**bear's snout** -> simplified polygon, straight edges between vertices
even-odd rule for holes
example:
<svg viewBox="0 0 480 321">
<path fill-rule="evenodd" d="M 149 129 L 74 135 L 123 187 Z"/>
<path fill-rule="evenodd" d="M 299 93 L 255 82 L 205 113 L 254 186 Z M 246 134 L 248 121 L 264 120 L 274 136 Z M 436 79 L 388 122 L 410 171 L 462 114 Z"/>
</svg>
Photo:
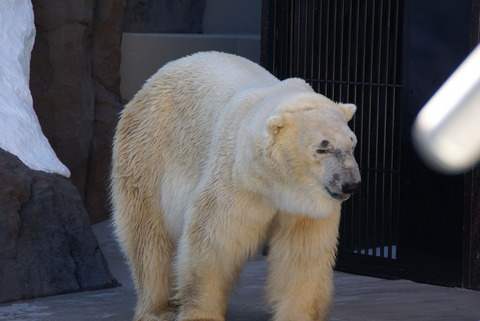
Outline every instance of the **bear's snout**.
<svg viewBox="0 0 480 321">
<path fill-rule="evenodd" d="M 352 194 L 359 190 L 361 187 L 361 181 L 356 181 L 358 182 L 354 182 L 344 183 L 342 186 L 342 192 L 345 194 Z"/>
</svg>

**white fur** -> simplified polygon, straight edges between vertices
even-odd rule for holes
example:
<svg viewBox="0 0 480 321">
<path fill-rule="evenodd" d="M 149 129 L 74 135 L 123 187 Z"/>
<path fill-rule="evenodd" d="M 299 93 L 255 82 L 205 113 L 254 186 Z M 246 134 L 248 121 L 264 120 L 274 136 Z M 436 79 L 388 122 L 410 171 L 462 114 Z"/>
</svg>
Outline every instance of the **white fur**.
<svg viewBox="0 0 480 321">
<path fill-rule="evenodd" d="M 177 320 L 224 320 L 228 295 L 245 261 L 269 238 L 272 248 L 268 293 L 276 320 L 323 320 L 328 310 L 332 288 L 332 275 L 337 239 L 340 201 L 349 195 L 342 195 L 342 184 L 359 181 L 358 168 L 351 153 L 357 139 L 345 123 L 353 116 L 354 106 L 335 103 L 316 93 L 301 79 L 290 79 L 281 82 L 259 66 L 239 57 L 221 53 L 209 52 L 196 54 L 167 64 L 151 77 L 122 113 L 114 141 L 112 181 L 112 196 L 116 232 L 131 266 L 138 294 L 136 320 L 166 320 L 171 317 L 172 302 L 177 306 Z M 332 152 L 318 153 L 319 144 L 327 139 Z M 301 301 L 294 293 L 304 291 Z"/>
</svg>

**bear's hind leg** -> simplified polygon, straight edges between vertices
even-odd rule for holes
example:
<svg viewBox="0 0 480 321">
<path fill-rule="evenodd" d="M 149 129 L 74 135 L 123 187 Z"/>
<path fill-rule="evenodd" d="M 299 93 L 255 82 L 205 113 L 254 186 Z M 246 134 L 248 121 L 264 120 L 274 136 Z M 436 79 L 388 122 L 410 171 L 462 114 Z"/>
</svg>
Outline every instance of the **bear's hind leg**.
<svg viewBox="0 0 480 321">
<path fill-rule="evenodd" d="M 275 321 L 320 321 L 326 319 L 330 305 L 333 288 L 333 268 L 335 261 L 340 211 L 325 219 L 316 219 L 281 213 L 276 217 L 272 225 L 269 255 L 268 253 L 269 273 L 267 283 L 267 297 L 272 308 Z"/>
<path fill-rule="evenodd" d="M 165 230 L 160 211 L 151 210 L 151 206 L 145 201 L 131 201 L 116 209 L 114 215 L 114 224 L 116 228 L 116 233 L 128 260 L 137 293 L 137 300 L 134 321 L 167 321 L 171 320 L 173 309 L 169 304 L 169 300 L 173 294 L 172 277 L 171 267 L 175 250 L 175 243 Z M 129 200 L 143 199 L 133 196 Z"/>
<path fill-rule="evenodd" d="M 169 303 L 169 301 L 173 294 L 172 288 L 173 288 L 171 269 L 174 253 L 174 244 L 166 235 L 163 231 L 164 227 L 151 224 L 145 234 L 138 235 L 139 241 L 139 252 L 133 264 L 137 290 L 137 303 L 135 315 L 135 320 L 141 321 L 148 320 L 152 316 L 157 316 L 152 320 L 167 321 L 171 321 L 174 309 Z"/>
</svg>

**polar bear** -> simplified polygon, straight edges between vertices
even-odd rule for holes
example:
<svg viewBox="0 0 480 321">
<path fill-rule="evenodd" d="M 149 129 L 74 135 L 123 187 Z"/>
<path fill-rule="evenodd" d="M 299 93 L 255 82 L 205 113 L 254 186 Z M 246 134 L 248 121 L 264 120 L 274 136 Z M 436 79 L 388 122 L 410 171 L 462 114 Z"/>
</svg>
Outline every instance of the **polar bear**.
<svg viewBox="0 0 480 321">
<path fill-rule="evenodd" d="M 129 262 L 138 295 L 134 320 L 225 320 L 228 296 L 244 264 L 267 240 L 270 247 L 268 262 L 267 299 L 272 309 L 273 321 L 323 320 L 327 313 L 333 289 L 333 268 L 336 252 L 341 203 L 360 187 L 361 180 L 357 164 L 352 153 L 357 141 L 347 124 L 357 108 L 351 104 L 335 103 L 314 91 L 302 79 L 279 80 L 258 65 L 238 56 L 216 52 L 202 52 L 168 63 L 151 77 L 122 112 L 114 138 L 111 192 L 115 233 Z"/>
</svg>

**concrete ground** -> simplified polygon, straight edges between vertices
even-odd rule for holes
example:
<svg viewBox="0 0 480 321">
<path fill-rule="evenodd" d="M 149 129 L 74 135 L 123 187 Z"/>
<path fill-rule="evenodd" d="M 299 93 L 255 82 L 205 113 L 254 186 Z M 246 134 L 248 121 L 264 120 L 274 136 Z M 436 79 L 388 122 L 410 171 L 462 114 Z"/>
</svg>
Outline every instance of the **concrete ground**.
<svg viewBox="0 0 480 321">
<path fill-rule="evenodd" d="M 406 320 L 439 321 L 445 320 L 460 321 L 480 321 L 480 292 L 420 284 L 404 280 L 386 280 L 335 272 L 336 292 L 333 306 L 329 321 L 402 321 Z M 44 298 L 0 304 L 0 320 L 51 321 L 109 320 L 122 321 L 132 319 L 135 300 L 134 288 L 127 268 L 112 237 L 111 230 L 107 221 L 94 226 L 94 231 L 110 266 L 111 272 L 123 286 L 112 289 L 61 295 Z M 255 260 L 248 263 L 243 272 L 236 292 L 232 295 L 226 321 L 265 321 L 269 319 L 269 314 L 262 298 L 262 292 L 266 269 L 264 258 L 260 256 Z"/>
</svg>

